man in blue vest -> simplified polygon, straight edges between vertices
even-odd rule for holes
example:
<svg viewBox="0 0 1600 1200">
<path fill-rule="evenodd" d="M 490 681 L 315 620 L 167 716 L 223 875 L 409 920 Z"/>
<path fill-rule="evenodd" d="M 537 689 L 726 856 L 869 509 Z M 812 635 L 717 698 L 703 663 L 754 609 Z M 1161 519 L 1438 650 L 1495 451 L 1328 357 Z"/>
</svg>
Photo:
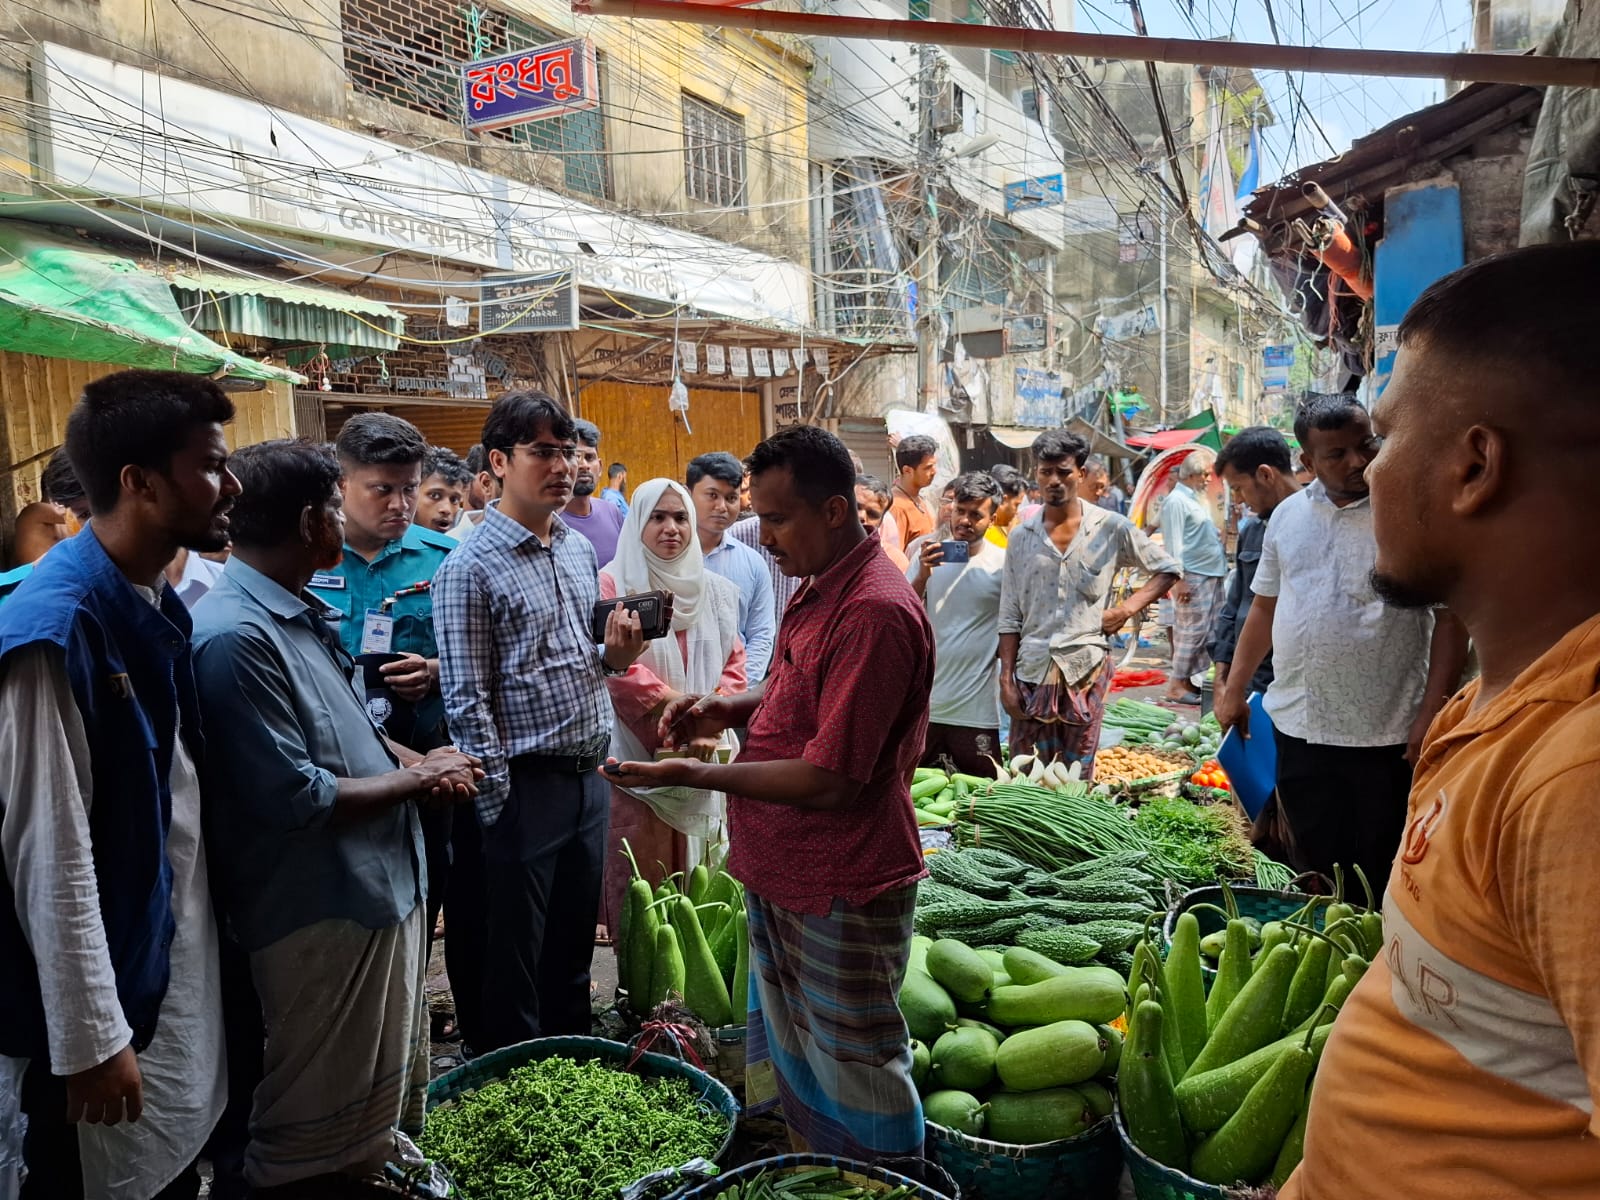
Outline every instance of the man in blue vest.
<svg viewBox="0 0 1600 1200">
<path fill-rule="evenodd" d="M 197 766 L 204 752 L 190 653 L 191 618 L 162 575 L 179 548 L 214 552 L 227 544 L 229 509 L 240 488 L 229 470 L 222 426 L 235 415 L 231 401 L 208 378 L 176 373 L 128 370 L 90 383 L 68 420 L 67 449 L 94 516 L 85 531 L 53 548 L 0 610 L 0 838 L 5 874 L 0 912 L 0 1104 L 18 1103 L 27 1117 L 25 1200 L 103 1196 L 171 1200 L 195 1196 L 200 1182 L 193 1165 L 226 1099 L 217 938 L 201 829 Z"/>
</svg>

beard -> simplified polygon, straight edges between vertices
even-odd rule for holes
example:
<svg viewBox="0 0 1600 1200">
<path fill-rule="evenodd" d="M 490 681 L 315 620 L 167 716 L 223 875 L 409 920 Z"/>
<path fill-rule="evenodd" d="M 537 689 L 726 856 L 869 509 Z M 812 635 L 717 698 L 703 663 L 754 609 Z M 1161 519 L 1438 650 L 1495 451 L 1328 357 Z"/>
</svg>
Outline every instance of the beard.
<svg viewBox="0 0 1600 1200">
<path fill-rule="evenodd" d="M 1445 603 L 1447 599 L 1447 589 L 1443 583 L 1437 580 L 1403 580 L 1393 575 L 1373 570 L 1368 579 L 1375 594 L 1388 606 L 1400 609 L 1418 609 L 1429 608 Z"/>
<path fill-rule="evenodd" d="M 582 474 L 578 474 L 574 479 L 572 486 L 573 495 L 577 497 L 584 497 L 592 495 L 596 491 L 597 481 L 595 477 Z"/>
</svg>

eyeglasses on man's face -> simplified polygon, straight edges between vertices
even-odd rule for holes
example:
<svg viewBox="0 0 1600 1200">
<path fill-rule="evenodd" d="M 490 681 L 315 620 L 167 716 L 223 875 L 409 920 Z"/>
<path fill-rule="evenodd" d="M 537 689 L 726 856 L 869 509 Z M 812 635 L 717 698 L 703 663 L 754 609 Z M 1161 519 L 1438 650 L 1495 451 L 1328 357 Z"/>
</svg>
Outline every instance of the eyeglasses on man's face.
<svg viewBox="0 0 1600 1200">
<path fill-rule="evenodd" d="M 530 456 L 548 464 L 560 458 L 571 464 L 577 461 L 580 449 L 574 444 L 564 444 L 534 443 L 514 445 L 513 451 L 524 451 Z"/>
</svg>

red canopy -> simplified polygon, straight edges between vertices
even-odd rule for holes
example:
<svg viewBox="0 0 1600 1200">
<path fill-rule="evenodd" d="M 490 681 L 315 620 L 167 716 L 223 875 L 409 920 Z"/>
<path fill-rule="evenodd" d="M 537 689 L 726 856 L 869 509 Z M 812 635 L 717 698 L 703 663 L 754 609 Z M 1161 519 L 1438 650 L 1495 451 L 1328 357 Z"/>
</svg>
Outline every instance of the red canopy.
<svg viewBox="0 0 1600 1200">
<path fill-rule="evenodd" d="M 1149 434 L 1131 434 L 1126 437 L 1126 443 L 1131 446 L 1152 448 L 1163 451 L 1175 448 L 1192 442 L 1199 444 L 1197 439 L 1207 431 L 1192 429 L 1173 429 Z"/>
</svg>

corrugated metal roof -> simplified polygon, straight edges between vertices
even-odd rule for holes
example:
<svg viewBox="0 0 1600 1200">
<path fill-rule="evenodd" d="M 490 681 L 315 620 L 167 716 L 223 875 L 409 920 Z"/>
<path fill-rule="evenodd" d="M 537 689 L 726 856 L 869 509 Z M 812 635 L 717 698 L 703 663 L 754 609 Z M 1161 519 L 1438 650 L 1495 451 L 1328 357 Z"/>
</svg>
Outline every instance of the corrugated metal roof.
<svg viewBox="0 0 1600 1200">
<path fill-rule="evenodd" d="M 405 316 L 387 304 L 341 291 L 218 271 L 199 276 L 179 273 L 169 277 L 175 296 L 195 329 L 286 342 L 336 344 L 374 350 L 396 350 L 404 330 Z"/>
<path fill-rule="evenodd" d="M 1542 89 L 1510 84 L 1484 83 L 1471 85 L 1445 101 L 1407 115 L 1355 141 L 1349 150 L 1337 157 L 1304 168 L 1258 190 L 1246 206 L 1244 215 L 1267 230 L 1316 211 L 1300 190 L 1307 183 L 1317 183 L 1339 205 L 1357 193 L 1380 198 L 1386 189 L 1406 180 L 1413 169 L 1460 152 L 1485 135 L 1513 124 L 1538 111 L 1543 95 Z"/>
</svg>

